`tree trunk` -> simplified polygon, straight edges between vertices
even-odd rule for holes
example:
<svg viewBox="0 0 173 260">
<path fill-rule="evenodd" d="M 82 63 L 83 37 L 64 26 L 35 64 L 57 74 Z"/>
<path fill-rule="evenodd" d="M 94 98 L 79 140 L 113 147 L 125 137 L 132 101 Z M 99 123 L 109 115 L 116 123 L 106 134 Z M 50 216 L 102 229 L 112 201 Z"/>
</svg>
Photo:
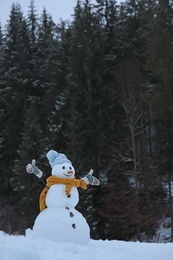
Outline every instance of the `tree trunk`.
<svg viewBox="0 0 173 260">
<path fill-rule="evenodd" d="M 173 204 L 172 196 L 172 192 L 171 188 L 172 190 L 171 179 L 171 172 L 169 169 L 168 176 L 168 180 L 169 194 L 169 204 L 170 210 L 171 224 L 171 241 L 173 241 L 173 211 L 172 202 Z"/>
<path fill-rule="evenodd" d="M 135 132 L 133 124 L 131 127 L 131 128 L 132 148 L 133 152 L 134 168 L 134 172 L 135 186 L 135 204 L 137 211 L 136 222 L 137 240 L 140 241 L 140 234 L 141 236 L 140 227 L 140 217 L 139 217 L 140 215 L 138 201 L 139 197 L 138 196 L 138 184 L 137 167 L 137 156 L 136 149 Z"/>
</svg>

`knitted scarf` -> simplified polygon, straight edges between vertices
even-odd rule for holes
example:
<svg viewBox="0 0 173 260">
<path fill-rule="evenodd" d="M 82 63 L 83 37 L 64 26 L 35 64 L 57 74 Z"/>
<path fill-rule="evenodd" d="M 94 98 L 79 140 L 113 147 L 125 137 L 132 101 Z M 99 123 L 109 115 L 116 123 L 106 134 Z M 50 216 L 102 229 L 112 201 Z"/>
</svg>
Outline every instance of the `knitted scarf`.
<svg viewBox="0 0 173 260">
<path fill-rule="evenodd" d="M 77 187 L 81 187 L 83 189 L 87 189 L 87 185 L 86 184 L 83 180 L 77 179 L 59 178 L 54 176 L 50 176 L 46 181 L 46 186 L 43 190 L 40 195 L 39 201 L 40 207 L 40 211 L 42 211 L 47 207 L 45 202 L 46 196 L 46 194 L 49 188 L 50 187 L 55 184 L 64 184 L 66 185 L 65 190 L 65 192 L 67 196 L 70 195 L 71 189 L 73 186 Z"/>
</svg>

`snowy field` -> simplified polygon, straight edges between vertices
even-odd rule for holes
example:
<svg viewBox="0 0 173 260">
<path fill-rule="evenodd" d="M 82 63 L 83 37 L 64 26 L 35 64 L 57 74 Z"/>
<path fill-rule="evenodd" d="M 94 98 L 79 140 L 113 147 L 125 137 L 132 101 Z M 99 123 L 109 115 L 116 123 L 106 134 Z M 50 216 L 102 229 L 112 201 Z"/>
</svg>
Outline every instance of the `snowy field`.
<svg viewBox="0 0 173 260">
<path fill-rule="evenodd" d="M 25 236 L 11 236 L 4 233 L 0 231 L 0 260 L 68 260 L 66 259 L 74 260 L 138 260 L 173 260 L 173 243 L 143 243 L 135 242 L 111 241 L 91 240 L 88 245 L 83 245 L 72 243 L 56 243 L 45 239 L 41 239 L 33 240 L 31 237 L 32 231 L 28 230 Z"/>
</svg>

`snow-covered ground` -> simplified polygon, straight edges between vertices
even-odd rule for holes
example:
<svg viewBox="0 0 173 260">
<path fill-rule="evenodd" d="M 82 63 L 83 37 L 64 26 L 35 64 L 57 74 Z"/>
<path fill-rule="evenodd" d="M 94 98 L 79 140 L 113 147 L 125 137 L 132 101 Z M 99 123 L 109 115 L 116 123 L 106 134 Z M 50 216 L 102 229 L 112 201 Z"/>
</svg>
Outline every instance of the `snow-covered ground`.
<svg viewBox="0 0 173 260">
<path fill-rule="evenodd" d="M 72 243 L 56 243 L 45 239 L 41 239 L 33 240 L 31 235 L 32 231 L 27 229 L 26 236 L 12 236 L 5 234 L 0 230 L 0 260 L 64 260 L 70 259 L 71 260 L 135 260 L 173 260 L 173 243 L 141 243 L 137 242 L 111 241 L 94 240 L 90 240 L 89 245 L 84 245 Z"/>
</svg>

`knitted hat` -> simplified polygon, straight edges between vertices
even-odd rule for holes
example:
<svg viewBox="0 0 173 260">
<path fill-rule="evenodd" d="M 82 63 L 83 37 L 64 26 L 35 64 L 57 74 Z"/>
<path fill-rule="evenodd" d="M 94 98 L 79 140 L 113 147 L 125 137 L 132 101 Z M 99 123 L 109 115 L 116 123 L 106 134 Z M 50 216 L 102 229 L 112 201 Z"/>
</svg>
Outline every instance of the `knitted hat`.
<svg viewBox="0 0 173 260">
<path fill-rule="evenodd" d="M 68 160 L 66 156 L 64 154 L 58 153 L 58 152 L 54 150 L 50 150 L 46 155 L 52 168 L 57 164 L 61 164 L 66 163 L 72 164 L 70 160 Z"/>
</svg>

